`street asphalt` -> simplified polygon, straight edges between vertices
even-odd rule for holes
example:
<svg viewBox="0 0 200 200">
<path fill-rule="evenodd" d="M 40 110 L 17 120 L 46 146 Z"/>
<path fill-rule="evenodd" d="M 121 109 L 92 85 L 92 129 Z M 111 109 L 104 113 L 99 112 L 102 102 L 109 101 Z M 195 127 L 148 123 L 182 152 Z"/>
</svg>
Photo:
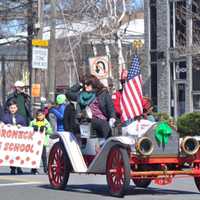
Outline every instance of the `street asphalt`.
<svg viewBox="0 0 200 200">
<path fill-rule="evenodd" d="M 43 174 L 40 168 L 40 175 L 31 175 L 29 169 L 24 169 L 25 175 L 9 175 L 9 168 L 1 167 L 0 176 L 0 200 L 81 200 L 85 199 L 89 200 L 104 199 L 116 199 L 110 196 L 108 190 L 105 176 L 97 175 L 87 175 L 71 174 L 69 180 L 68 185 L 64 191 L 51 189 L 47 175 Z M 174 179 L 173 183 L 169 185 L 161 186 L 155 185 L 153 182 L 148 189 L 136 188 L 132 182 L 129 187 L 126 196 L 122 199 L 141 200 L 183 200 L 187 199 L 194 200 L 200 200 L 200 194 L 197 189 L 194 183 L 193 178 L 189 177 L 183 177 L 178 179 Z"/>
</svg>

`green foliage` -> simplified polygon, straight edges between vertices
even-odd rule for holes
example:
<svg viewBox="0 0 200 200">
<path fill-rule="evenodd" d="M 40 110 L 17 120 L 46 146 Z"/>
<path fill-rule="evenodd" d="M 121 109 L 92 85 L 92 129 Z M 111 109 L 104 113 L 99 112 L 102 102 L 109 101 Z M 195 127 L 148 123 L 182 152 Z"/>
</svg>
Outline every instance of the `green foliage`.
<svg viewBox="0 0 200 200">
<path fill-rule="evenodd" d="M 177 121 L 177 125 L 178 131 L 182 137 L 188 135 L 192 136 L 196 135 L 200 135 L 200 112 L 194 112 L 192 113 L 188 113 L 183 115 L 179 117 Z"/>
</svg>

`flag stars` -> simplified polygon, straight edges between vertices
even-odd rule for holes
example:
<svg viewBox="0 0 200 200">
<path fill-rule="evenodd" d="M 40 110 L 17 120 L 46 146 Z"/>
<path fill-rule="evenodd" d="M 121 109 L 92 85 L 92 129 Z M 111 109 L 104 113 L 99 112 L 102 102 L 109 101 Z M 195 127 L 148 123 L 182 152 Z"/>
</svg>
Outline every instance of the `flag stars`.
<svg viewBox="0 0 200 200">
<path fill-rule="evenodd" d="M 140 66 L 139 57 L 138 56 L 134 56 L 133 61 L 132 59 L 132 64 L 129 70 L 128 75 L 128 80 L 129 80 L 138 75 L 142 72 L 140 70 Z"/>
</svg>

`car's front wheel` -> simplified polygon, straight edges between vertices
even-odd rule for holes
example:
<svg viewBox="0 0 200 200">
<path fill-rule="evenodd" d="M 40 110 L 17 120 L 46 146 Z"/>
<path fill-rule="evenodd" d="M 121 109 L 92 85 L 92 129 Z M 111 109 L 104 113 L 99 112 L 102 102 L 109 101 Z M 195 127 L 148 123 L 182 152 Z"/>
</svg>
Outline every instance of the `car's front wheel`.
<svg viewBox="0 0 200 200">
<path fill-rule="evenodd" d="M 62 143 L 60 142 L 58 142 L 54 144 L 51 150 L 49 155 L 48 168 L 48 173 L 49 181 L 52 187 L 56 189 L 65 189 L 66 185 L 68 181 L 69 176 L 71 169 L 71 164 L 67 154 Z"/>
<path fill-rule="evenodd" d="M 124 195 L 130 183 L 130 167 L 128 155 L 127 151 L 123 148 L 119 146 L 115 146 L 113 147 L 112 147 L 108 155 L 106 166 L 106 175 L 109 191 L 112 196 L 121 197 Z"/>
</svg>

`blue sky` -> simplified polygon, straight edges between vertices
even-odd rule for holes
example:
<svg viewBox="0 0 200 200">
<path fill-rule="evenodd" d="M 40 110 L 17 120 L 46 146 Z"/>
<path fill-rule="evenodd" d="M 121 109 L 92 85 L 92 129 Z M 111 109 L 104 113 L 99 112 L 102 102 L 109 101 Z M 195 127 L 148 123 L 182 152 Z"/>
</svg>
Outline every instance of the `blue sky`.
<svg viewBox="0 0 200 200">
<path fill-rule="evenodd" d="M 143 7 L 143 2 L 145 1 L 141 0 L 133 0 L 134 7 L 139 8 Z"/>
</svg>

